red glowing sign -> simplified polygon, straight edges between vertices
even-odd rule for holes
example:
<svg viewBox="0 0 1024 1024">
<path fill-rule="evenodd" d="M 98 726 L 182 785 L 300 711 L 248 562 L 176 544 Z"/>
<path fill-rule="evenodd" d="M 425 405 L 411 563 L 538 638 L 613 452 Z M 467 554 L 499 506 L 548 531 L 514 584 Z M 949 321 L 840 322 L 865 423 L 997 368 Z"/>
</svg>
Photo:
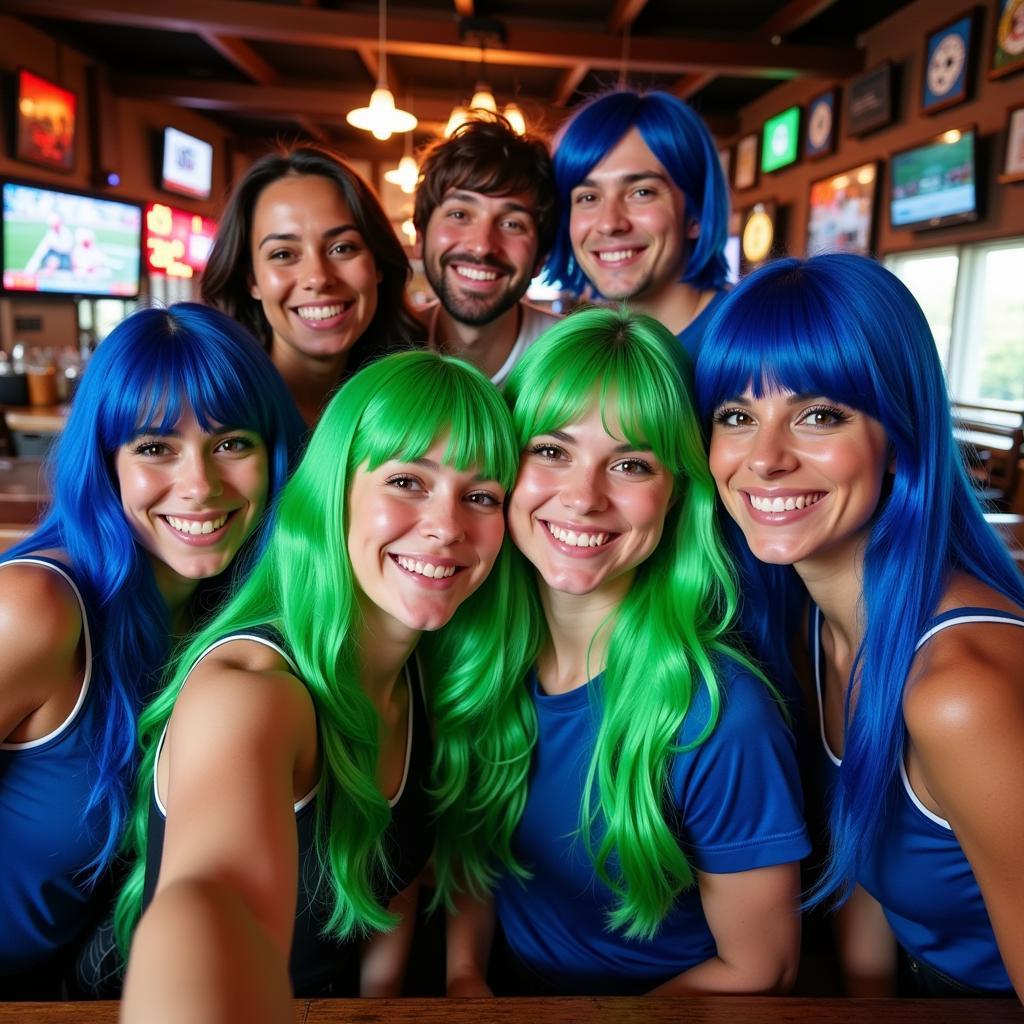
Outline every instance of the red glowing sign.
<svg viewBox="0 0 1024 1024">
<path fill-rule="evenodd" d="M 213 220 L 154 202 L 145 209 L 146 234 L 145 243 L 146 262 L 151 271 L 171 277 L 188 278 L 204 270 L 217 228 L 217 223 Z"/>
</svg>

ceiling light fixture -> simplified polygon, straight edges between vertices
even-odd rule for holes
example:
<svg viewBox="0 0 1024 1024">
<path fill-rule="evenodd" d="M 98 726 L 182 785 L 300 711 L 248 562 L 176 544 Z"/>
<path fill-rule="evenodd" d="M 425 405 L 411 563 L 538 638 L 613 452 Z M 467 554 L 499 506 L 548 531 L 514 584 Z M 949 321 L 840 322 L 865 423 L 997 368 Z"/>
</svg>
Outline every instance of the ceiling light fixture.
<svg viewBox="0 0 1024 1024">
<path fill-rule="evenodd" d="M 401 188 L 402 192 L 406 194 L 411 194 L 415 191 L 419 177 L 419 169 L 416 161 L 412 154 L 412 134 L 408 133 L 406 137 L 405 153 L 396 167 L 389 170 L 384 173 L 385 180 Z"/>
<path fill-rule="evenodd" d="M 415 116 L 410 113 L 395 107 L 394 98 L 387 85 L 386 74 L 386 0 L 379 0 L 379 70 L 377 86 L 373 92 L 368 106 L 351 110 L 345 119 L 354 127 L 371 132 L 376 139 L 383 141 L 390 138 L 392 134 L 412 131 L 418 122 Z"/>
</svg>

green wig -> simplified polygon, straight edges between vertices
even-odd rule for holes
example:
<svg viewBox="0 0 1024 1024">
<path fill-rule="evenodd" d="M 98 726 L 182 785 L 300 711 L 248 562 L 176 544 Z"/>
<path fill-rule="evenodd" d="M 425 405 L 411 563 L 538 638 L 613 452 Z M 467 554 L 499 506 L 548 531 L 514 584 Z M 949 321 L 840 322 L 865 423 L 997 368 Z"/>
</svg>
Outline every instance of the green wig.
<svg viewBox="0 0 1024 1024">
<path fill-rule="evenodd" d="M 416 461 L 439 439 L 448 438 L 444 461 L 461 471 L 473 467 L 510 489 L 519 459 L 508 412 L 496 389 L 480 372 L 459 361 L 420 350 L 385 357 L 361 370 L 331 400 L 312 437 L 302 462 L 283 491 L 266 551 L 242 588 L 180 654 L 169 671 L 167 685 L 140 717 L 143 761 L 126 845 L 137 860 L 117 904 L 116 923 L 119 945 L 125 950 L 140 913 L 144 879 L 148 813 L 158 745 L 183 682 L 202 653 L 220 637 L 270 623 L 282 634 L 314 702 L 319 727 L 321 772 L 317 804 L 317 852 L 326 889 L 334 899 L 326 933 L 344 939 L 391 927 L 394 919 L 375 899 L 374 889 L 390 872 L 382 839 L 391 817 L 387 801 L 376 785 L 379 716 L 359 684 L 361 615 L 356 582 L 347 549 L 348 517 L 347 497 L 357 468 L 371 472 L 388 460 Z M 484 583 L 475 600 L 487 605 L 509 574 L 510 549 L 504 544 L 492 577 Z M 457 613 L 445 630 L 472 627 L 473 616 Z"/>
<path fill-rule="evenodd" d="M 675 481 L 661 541 L 649 558 L 638 567 L 631 590 L 614 613 L 600 698 L 600 724 L 584 790 L 579 832 L 600 878 L 618 897 L 608 924 L 632 938 L 652 937 L 680 892 L 694 884 L 694 875 L 665 811 L 671 758 L 678 752 L 681 726 L 699 687 L 706 688 L 712 715 L 695 742 L 702 743 L 715 727 L 721 700 L 716 663 L 731 657 L 750 669 L 749 661 L 732 645 L 729 631 L 737 609 L 737 586 L 716 525 L 714 487 L 690 393 L 690 368 L 679 342 L 654 319 L 620 310 L 593 308 L 577 312 L 547 331 L 513 370 L 505 389 L 521 451 L 536 437 L 582 420 L 597 402 L 610 430 L 619 425 L 630 445 L 651 450 Z M 458 864 L 458 875 L 475 893 L 492 886 L 496 869 L 524 875 L 527 867 L 516 863 L 509 845 L 526 801 L 527 775 L 520 760 L 535 736 L 535 721 L 523 679 L 548 637 L 531 566 L 519 556 L 513 569 L 517 621 L 512 624 L 520 644 L 513 673 L 505 682 L 508 710 L 499 723 L 482 718 L 466 727 L 439 713 L 437 729 L 443 745 L 473 750 L 484 765 L 463 779 L 462 814 L 476 820 L 457 823 L 468 840 L 458 841 L 440 821 L 439 880 L 449 882 L 448 858 Z M 505 763 L 518 766 L 503 792 L 484 788 L 490 770 Z M 481 714 L 498 718 L 496 709 L 485 708 Z"/>
</svg>

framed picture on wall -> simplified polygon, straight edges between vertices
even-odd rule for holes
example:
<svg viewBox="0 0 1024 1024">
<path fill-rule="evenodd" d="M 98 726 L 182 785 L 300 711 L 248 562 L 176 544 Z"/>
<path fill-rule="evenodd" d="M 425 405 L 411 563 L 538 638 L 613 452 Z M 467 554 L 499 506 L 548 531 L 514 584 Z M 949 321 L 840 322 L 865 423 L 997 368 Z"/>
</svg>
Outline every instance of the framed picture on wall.
<svg viewBox="0 0 1024 1024">
<path fill-rule="evenodd" d="M 753 187 L 757 183 L 758 165 L 758 147 L 759 137 L 757 133 L 752 133 L 739 140 L 736 149 L 736 164 L 733 185 L 736 190 L 741 190 Z"/>
<path fill-rule="evenodd" d="M 1008 112 L 1007 135 L 1003 171 L 999 178 L 1000 183 L 1020 182 L 1024 180 L 1024 103 L 1013 108 Z"/>
<path fill-rule="evenodd" d="M 775 249 L 777 238 L 777 207 L 774 199 L 758 203 L 744 212 L 741 236 L 741 271 L 745 273 L 761 265 L 769 259 Z"/>
<path fill-rule="evenodd" d="M 806 126 L 804 141 L 804 154 L 807 159 L 816 159 L 830 154 L 835 151 L 837 132 L 838 90 L 833 88 L 813 98 L 807 105 Z"/>
<path fill-rule="evenodd" d="M 1024 0 L 997 0 L 995 11 L 994 25 L 988 74 L 989 78 L 998 78 L 1024 69 Z"/>
<path fill-rule="evenodd" d="M 75 93 L 25 69 L 20 69 L 17 78 L 15 156 L 18 160 L 61 171 L 71 171 L 74 166 L 76 132 L 77 98 Z"/>
<path fill-rule="evenodd" d="M 893 120 L 893 90 L 894 70 L 891 62 L 884 62 L 851 83 L 847 89 L 846 110 L 846 131 L 849 136 L 862 136 L 890 124 Z"/>
<path fill-rule="evenodd" d="M 973 70 L 973 55 L 975 31 L 976 9 L 971 10 L 929 32 L 925 40 L 921 100 L 921 113 L 931 114 L 960 103 L 968 98 Z"/>
</svg>

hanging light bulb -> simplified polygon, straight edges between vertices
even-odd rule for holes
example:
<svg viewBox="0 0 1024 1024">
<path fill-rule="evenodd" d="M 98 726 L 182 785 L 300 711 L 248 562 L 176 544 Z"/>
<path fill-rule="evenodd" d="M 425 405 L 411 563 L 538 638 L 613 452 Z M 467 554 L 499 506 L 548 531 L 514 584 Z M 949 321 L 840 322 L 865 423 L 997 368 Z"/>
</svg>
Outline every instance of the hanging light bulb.
<svg viewBox="0 0 1024 1024">
<path fill-rule="evenodd" d="M 461 105 L 456 105 L 452 110 L 444 130 L 444 135 L 446 138 L 450 137 L 465 123 L 469 120 L 469 115 L 467 109 Z"/>
<path fill-rule="evenodd" d="M 416 230 L 412 218 L 408 218 L 402 222 L 400 229 L 407 239 L 409 245 L 414 245 L 416 240 Z"/>
<path fill-rule="evenodd" d="M 418 122 L 415 116 L 410 113 L 395 107 L 394 98 L 387 85 L 386 74 L 386 36 L 385 32 L 386 12 L 386 0 L 379 0 L 379 73 L 377 86 L 373 92 L 368 106 L 352 110 L 345 116 L 348 123 L 362 130 L 370 131 L 376 139 L 383 141 L 388 139 L 392 134 L 412 131 L 416 127 Z"/>
<path fill-rule="evenodd" d="M 419 176 L 418 166 L 414 158 L 407 154 L 402 157 L 397 167 L 385 172 L 384 177 L 387 181 L 400 187 L 405 194 L 412 194 L 415 190 Z"/>
<path fill-rule="evenodd" d="M 476 84 L 476 90 L 471 98 L 470 105 L 470 109 L 482 109 L 492 113 L 497 113 L 497 105 L 493 94 L 488 83 L 482 80 Z"/>
<path fill-rule="evenodd" d="M 527 130 L 524 116 L 518 105 L 514 102 L 511 102 L 504 107 L 503 115 L 517 136 L 521 136 L 525 135 Z"/>
</svg>

